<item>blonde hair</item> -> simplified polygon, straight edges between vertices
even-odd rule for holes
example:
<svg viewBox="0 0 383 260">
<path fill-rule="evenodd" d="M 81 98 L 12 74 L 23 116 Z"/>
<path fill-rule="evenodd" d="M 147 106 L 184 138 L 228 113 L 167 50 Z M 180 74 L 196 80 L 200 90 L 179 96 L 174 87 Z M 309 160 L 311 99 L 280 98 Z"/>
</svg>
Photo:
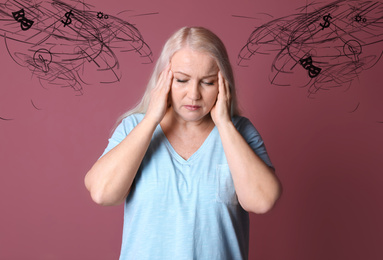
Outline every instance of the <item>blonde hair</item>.
<svg viewBox="0 0 383 260">
<path fill-rule="evenodd" d="M 181 49 L 187 47 L 192 49 L 192 50 L 204 52 L 210 54 L 215 59 L 220 70 L 223 76 L 228 82 L 230 87 L 232 100 L 231 103 L 231 116 L 239 115 L 235 87 L 234 77 L 232 69 L 226 49 L 222 41 L 214 33 L 207 29 L 202 27 L 183 27 L 174 33 L 165 44 L 163 48 L 160 56 L 156 64 L 149 81 L 145 92 L 140 102 L 132 109 L 123 114 L 119 119 L 119 122 L 130 115 L 137 113 L 146 113 L 150 100 L 150 92 L 156 85 L 160 74 L 170 62 L 174 54 Z"/>
</svg>

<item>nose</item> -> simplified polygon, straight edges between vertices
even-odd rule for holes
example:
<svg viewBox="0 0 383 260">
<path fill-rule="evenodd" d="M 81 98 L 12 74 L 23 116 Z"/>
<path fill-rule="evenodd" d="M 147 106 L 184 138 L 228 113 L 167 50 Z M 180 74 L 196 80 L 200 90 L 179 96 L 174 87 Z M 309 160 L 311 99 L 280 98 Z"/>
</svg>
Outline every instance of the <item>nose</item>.
<svg viewBox="0 0 383 260">
<path fill-rule="evenodd" d="M 197 82 L 192 82 L 192 85 L 191 83 L 188 89 L 188 97 L 192 100 L 199 100 L 201 98 L 200 87 L 199 83 Z"/>
</svg>

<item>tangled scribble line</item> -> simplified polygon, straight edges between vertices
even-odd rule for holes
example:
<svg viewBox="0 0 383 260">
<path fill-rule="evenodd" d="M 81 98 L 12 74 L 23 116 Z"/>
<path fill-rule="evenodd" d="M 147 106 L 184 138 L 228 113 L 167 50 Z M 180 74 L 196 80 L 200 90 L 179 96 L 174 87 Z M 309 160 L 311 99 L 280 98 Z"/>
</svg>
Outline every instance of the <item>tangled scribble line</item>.
<svg viewBox="0 0 383 260">
<path fill-rule="evenodd" d="M 257 27 L 251 34 L 246 44 L 238 54 L 238 66 L 248 66 L 249 62 L 254 56 L 276 54 L 272 63 L 270 81 L 273 85 L 286 86 L 296 85 L 297 74 L 303 73 L 305 81 L 300 87 L 308 87 L 308 97 L 322 90 L 327 90 L 346 85 L 350 86 L 352 82 L 361 72 L 374 66 L 382 56 L 383 44 L 383 4 L 379 2 L 350 0 L 338 0 L 324 6 L 314 2 L 298 9 L 299 13 L 276 19 Z"/>
<path fill-rule="evenodd" d="M 134 25 L 110 14 L 105 14 L 99 10 L 93 11 L 93 6 L 78 0 L 70 1 L 71 5 L 59 0 L 44 1 L 22 0 L 8 0 L 0 6 L 0 34 L 4 39 L 6 50 L 14 61 L 21 66 L 27 67 L 40 82 L 42 86 L 46 85 L 72 88 L 78 96 L 83 94 L 82 84 L 87 84 L 83 74 L 86 66 L 90 66 L 98 72 L 103 72 L 107 79 L 99 83 L 112 83 L 120 81 L 121 77 L 120 67 L 116 52 L 134 52 L 143 58 L 143 63 L 152 63 L 152 53 L 150 48 L 145 42 L 141 34 Z"/>
</svg>

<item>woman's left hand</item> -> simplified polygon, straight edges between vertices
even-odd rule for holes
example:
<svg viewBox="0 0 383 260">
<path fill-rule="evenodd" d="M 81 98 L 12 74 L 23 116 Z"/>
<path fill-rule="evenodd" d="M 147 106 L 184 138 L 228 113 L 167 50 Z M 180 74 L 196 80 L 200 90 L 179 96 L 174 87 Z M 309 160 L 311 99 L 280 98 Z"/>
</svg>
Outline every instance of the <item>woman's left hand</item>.
<svg viewBox="0 0 383 260">
<path fill-rule="evenodd" d="M 230 88 L 229 84 L 225 78 L 223 76 L 219 70 L 218 75 L 218 92 L 217 99 L 215 104 L 211 110 L 210 114 L 213 121 L 217 127 L 222 124 L 226 122 L 231 122 L 231 117 L 230 113 L 231 109 L 231 99 Z"/>
</svg>

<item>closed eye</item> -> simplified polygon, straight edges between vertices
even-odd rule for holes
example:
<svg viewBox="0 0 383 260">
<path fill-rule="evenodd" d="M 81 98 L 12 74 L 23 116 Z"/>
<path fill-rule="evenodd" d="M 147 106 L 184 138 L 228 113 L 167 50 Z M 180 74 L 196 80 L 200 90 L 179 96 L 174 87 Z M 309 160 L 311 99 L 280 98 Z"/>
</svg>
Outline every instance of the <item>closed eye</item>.
<svg viewBox="0 0 383 260">
<path fill-rule="evenodd" d="M 188 81 L 186 80 L 176 79 L 177 82 L 182 83 L 186 83 Z"/>
<path fill-rule="evenodd" d="M 206 85 L 213 86 L 214 84 L 214 82 L 201 82 Z"/>
</svg>

